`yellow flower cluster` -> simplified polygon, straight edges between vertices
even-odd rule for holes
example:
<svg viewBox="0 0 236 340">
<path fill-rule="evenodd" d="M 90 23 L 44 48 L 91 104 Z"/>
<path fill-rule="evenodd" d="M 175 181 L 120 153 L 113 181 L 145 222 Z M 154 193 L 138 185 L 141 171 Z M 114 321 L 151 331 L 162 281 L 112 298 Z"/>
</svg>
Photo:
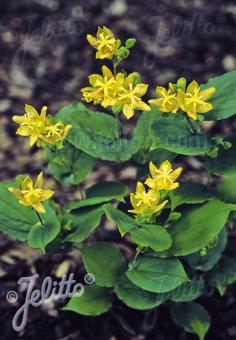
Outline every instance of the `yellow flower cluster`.
<svg viewBox="0 0 236 340">
<path fill-rule="evenodd" d="M 205 102 L 215 93 L 216 89 L 213 87 L 203 90 L 201 90 L 199 85 L 196 81 L 192 81 L 188 86 L 186 90 L 175 85 L 170 82 L 168 90 L 163 87 L 159 86 L 156 88 L 156 92 L 159 98 L 149 100 L 149 103 L 154 105 L 158 107 L 162 112 L 172 113 L 176 113 L 180 109 L 188 115 L 191 119 L 196 120 L 198 119 L 198 113 L 201 114 L 206 113 L 213 109 L 212 103 Z"/>
<path fill-rule="evenodd" d="M 112 58 L 116 53 L 121 44 L 121 42 L 119 39 L 115 39 L 113 32 L 109 29 L 107 27 L 103 26 L 103 28 L 99 27 L 95 38 L 92 35 L 88 34 L 87 37 L 88 42 L 97 50 L 96 55 L 96 59 L 99 59 Z"/>
<path fill-rule="evenodd" d="M 72 126 L 68 125 L 64 126 L 64 124 L 60 121 L 54 124 L 52 122 L 50 118 L 46 114 L 47 107 L 44 105 L 39 115 L 38 111 L 32 106 L 25 104 L 25 115 L 21 116 L 13 116 L 13 121 L 21 126 L 16 130 L 16 134 L 23 136 L 30 136 L 30 146 L 33 146 L 36 142 L 40 146 L 45 146 L 48 144 L 55 145 L 59 148 L 63 147 L 63 142 L 68 133 Z"/>
<path fill-rule="evenodd" d="M 157 212 L 164 208 L 168 202 L 168 199 L 161 202 L 163 197 L 162 193 L 164 192 L 166 198 L 166 192 L 176 189 L 180 185 L 176 181 L 180 175 L 182 171 L 182 167 L 178 167 L 177 169 L 173 170 L 171 163 L 167 160 L 161 164 L 160 168 L 157 168 L 151 161 L 149 164 L 149 168 L 151 177 L 148 177 L 145 182 L 148 187 L 147 191 L 143 183 L 138 182 L 136 188 L 136 192 L 130 194 L 130 200 L 132 205 L 134 209 L 128 211 L 130 212 L 139 215 L 150 217 Z"/>
<path fill-rule="evenodd" d="M 26 206 L 30 206 L 39 213 L 45 213 L 45 209 L 42 203 L 40 203 L 47 200 L 54 195 L 54 191 L 47 189 L 43 189 L 43 172 L 41 172 L 38 176 L 34 185 L 32 179 L 28 176 L 23 179 L 21 183 L 19 188 L 13 187 L 9 187 L 8 190 L 18 199 L 20 203 Z"/>
<path fill-rule="evenodd" d="M 150 107 L 141 99 L 147 91 L 148 85 L 140 83 L 136 84 L 136 78 L 135 73 L 130 74 L 126 77 L 123 73 L 119 73 L 114 76 L 110 69 L 103 64 L 102 71 L 102 75 L 98 74 L 93 74 L 89 76 L 89 82 L 91 86 L 83 88 L 81 91 L 83 95 L 82 99 L 88 102 L 92 102 L 95 104 L 99 104 L 106 108 L 110 106 L 119 106 L 128 120 L 133 117 L 135 110 L 142 110 L 149 111 Z"/>
</svg>

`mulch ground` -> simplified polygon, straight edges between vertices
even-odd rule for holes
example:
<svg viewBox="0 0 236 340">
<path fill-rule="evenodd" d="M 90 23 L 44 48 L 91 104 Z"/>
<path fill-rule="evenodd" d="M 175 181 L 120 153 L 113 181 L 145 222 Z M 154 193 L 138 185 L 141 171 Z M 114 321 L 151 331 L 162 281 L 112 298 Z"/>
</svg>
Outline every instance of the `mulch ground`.
<svg viewBox="0 0 236 340">
<path fill-rule="evenodd" d="M 54 114 L 64 105 L 81 99 L 80 89 L 87 85 L 87 75 L 100 71 L 103 62 L 94 59 L 94 51 L 86 42 L 86 34 L 95 32 L 97 26 L 107 25 L 121 38 L 136 37 L 137 43 L 124 67 L 128 72 L 140 71 L 144 82 L 150 83 L 148 96 L 152 95 L 157 84 L 165 85 L 181 76 L 204 83 L 209 77 L 218 75 L 236 68 L 236 10 L 235 1 L 203 0 L 193 1 L 181 0 L 139 1 L 127 0 L 87 0 L 45 0 L 19 1 L 9 0 L 0 2 L 0 44 L 1 48 L 0 67 L 0 180 L 13 180 L 17 174 L 28 173 L 34 175 L 45 169 L 48 185 L 57 189 L 57 201 L 63 203 L 78 196 L 77 187 L 56 184 L 46 169 L 46 163 L 41 150 L 29 148 L 25 139 L 15 136 L 15 127 L 11 120 L 12 113 L 22 114 L 25 102 L 39 108 L 44 105 L 48 105 L 48 111 Z M 28 276 L 38 272 L 42 278 L 50 274 L 58 279 L 65 269 L 75 273 L 78 280 L 83 279 L 83 269 L 78 253 L 66 254 L 62 253 L 43 256 L 36 251 L 28 249 L 23 243 L 13 241 L 1 234 L 0 247 L 0 294 L 1 298 L 0 311 L 0 339 L 65 339 L 133 339 L 182 340 L 195 338 L 172 324 L 166 306 L 161 306 L 157 311 L 143 312 L 134 311 L 126 307 L 114 297 L 114 306 L 110 312 L 98 318 L 83 317 L 69 312 L 62 312 L 58 304 L 51 303 L 30 311 L 27 327 L 21 334 L 15 334 L 11 327 L 11 320 L 17 305 L 9 304 L 5 298 L 7 292 L 12 289 L 16 289 L 16 282 L 22 276 Z M 224 298 L 215 293 L 200 300 L 212 316 L 213 323 L 207 339 L 222 340 L 236 339 L 236 323 L 235 319 L 236 293 L 234 286 L 229 288 Z M 136 179 L 136 169 L 134 164 L 115 165 L 109 162 L 99 162 L 84 183 L 85 187 L 102 180 L 122 180 L 132 188 Z M 205 172 L 198 160 L 189 157 L 178 160 L 184 163 L 185 171 L 185 178 L 206 181 Z M 103 239 L 115 241 L 125 253 L 131 253 L 134 249 L 122 241 L 116 231 L 102 228 L 92 239 Z M 212 135 L 220 134 L 227 135 L 236 129 L 236 119 L 230 119 L 226 122 L 207 124 L 205 128 Z M 227 251 L 231 253 L 235 248 L 235 239 L 231 237 Z M 24 301 L 22 295 L 18 303 Z"/>
</svg>

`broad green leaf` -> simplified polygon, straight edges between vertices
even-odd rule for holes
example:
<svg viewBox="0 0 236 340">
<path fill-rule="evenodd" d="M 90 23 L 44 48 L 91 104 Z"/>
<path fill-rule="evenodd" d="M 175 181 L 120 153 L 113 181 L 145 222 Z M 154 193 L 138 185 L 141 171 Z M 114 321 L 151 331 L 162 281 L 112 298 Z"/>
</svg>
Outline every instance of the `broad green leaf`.
<svg viewBox="0 0 236 340">
<path fill-rule="evenodd" d="M 93 157 L 105 160 L 116 161 L 125 161 L 131 158 L 131 156 L 137 152 L 139 147 L 138 143 L 135 138 L 122 138 L 118 139 L 118 131 L 116 119 L 110 115 L 99 112 L 91 111 L 82 104 L 80 103 L 75 103 L 65 107 L 55 116 L 66 124 L 72 124 L 73 126 L 68 135 L 67 139 L 72 145 Z"/>
<path fill-rule="evenodd" d="M 60 231 L 60 223 L 53 208 L 50 206 L 49 202 L 46 202 L 45 205 L 46 212 L 45 213 L 40 215 L 43 222 L 43 225 L 38 221 L 31 229 L 28 236 L 28 245 L 33 248 L 39 249 L 43 252 L 45 253 L 45 249 L 48 244 L 56 238 Z"/>
<path fill-rule="evenodd" d="M 220 233 L 218 237 L 218 240 L 215 246 L 211 246 L 213 247 L 207 249 L 207 253 L 205 256 L 201 256 L 200 252 L 195 253 L 187 256 L 186 259 L 192 268 L 196 270 L 207 271 L 211 270 L 216 263 L 220 260 L 222 252 L 223 252 L 226 246 L 227 240 L 227 233 L 225 229 L 223 229 Z"/>
<path fill-rule="evenodd" d="M 119 182 L 104 182 L 96 184 L 88 189 L 87 188 L 86 194 L 86 198 L 77 202 L 70 202 L 67 206 L 68 210 L 73 210 L 81 208 L 106 202 L 113 200 L 124 201 L 124 197 L 127 193 L 128 192 L 127 188 L 123 183 Z"/>
<path fill-rule="evenodd" d="M 234 176 L 236 172 L 236 152 L 235 154 L 236 146 L 236 134 L 226 138 L 227 140 L 228 141 L 232 143 L 232 147 L 228 150 L 222 149 L 219 152 L 217 158 L 208 158 L 205 164 L 206 167 L 209 172 L 215 174 L 215 175 L 228 176 Z"/>
<path fill-rule="evenodd" d="M 128 232 L 137 228 L 137 225 L 134 219 L 123 212 L 117 209 L 113 206 L 110 204 L 105 204 L 104 207 L 104 211 L 109 221 L 114 221 L 117 226 L 122 237 Z"/>
<path fill-rule="evenodd" d="M 104 137 L 110 139 L 115 139 L 117 135 L 117 129 L 116 120 L 111 116 L 107 114 L 100 112 L 90 111 L 84 104 L 80 103 L 74 103 L 63 107 L 55 116 L 58 120 L 62 120 L 66 124 L 74 124 L 79 126 L 82 130 L 91 131 L 95 131 L 99 133 L 99 136 Z"/>
<path fill-rule="evenodd" d="M 167 251 L 167 255 L 172 256 L 183 256 L 195 253 L 212 242 L 214 238 L 218 235 L 225 225 L 228 217 L 231 210 L 235 210 L 236 206 L 234 205 L 225 203 L 219 200 L 213 200 L 201 206 L 196 206 L 186 209 L 183 213 L 181 218 L 168 229 L 172 239 L 172 247 Z"/>
<path fill-rule="evenodd" d="M 92 273 L 95 277 L 96 284 L 100 286 L 109 287 L 115 286 L 120 278 L 122 274 L 126 269 L 126 265 L 123 257 L 117 247 L 110 243 L 103 242 L 99 242 L 91 245 L 85 248 L 81 249 L 81 252 L 85 268 L 88 273 Z"/>
<path fill-rule="evenodd" d="M 168 300 L 171 300 L 175 302 L 185 302 L 192 301 L 196 299 L 200 296 L 202 295 L 204 288 L 204 280 L 201 276 L 197 276 L 192 279 L 191 278 L 191 282 L 186 282 L 181 285 L 172 291 L 171 291 L 165 294 L 168 296 Z"/>
<path fill-rule="evenodd" d="M 176 155 L 169 151 L 162 149 L 155 150 L 151 151 L 150 150 L 152 144 L 152 140 L 150 136 L 150 128 L 152 124 L 160 115 L 160 111 L 155 107 L 153 107 L 152 111 L 144 112 L 143 111 L 141 115 L 134 130 L 133 138 L 138 141 L 139 147 L 139 151 L 133 157 L 136 162 L 143 164 L 147 163 L 154 160 L 157 164 L 161 164 L 164 161 L 168 159 L 169 160 L 173 159 Z"/>
<path fill-rule="evenodd" d="M 139 142 L 140 148 L 147 152 L 149 151 L 152 144 L 152 140 L 150 136 L 150 130 L 151 126 L 156 119 L 160 116 L 160 112 L 157 107 L 153 107 L 151 111 L 142 112 L 142 113 L 139 118 L 136 126 L 134 130 L 134 136 Z"/>
<path fill-rule="evenodd" d="M 222 296 L 224 295 L 228 285 L 230 285 L 236 282 L 236 260 L 227 256 L 223 256 L 221 259 L 215 266 L 209 274 L 208 278 L 211 283 L 217 288 L 219 292 Z"/>
<path fill-rule="evenodd" d="M 216 88 L 216 92 L 209 101 L 213 106 L 213 110 L 203 116 L 206 118 L 204 119 L 210 121 L 215 120 L 219 120 L 227 118 L 235 114 L 236 112 L 236 71 L 232 71 L 224 74 L 220 76 L 212 78 L 205 84 L 201 85 L 201 89 L 205 89 L 213 86 Z"/>
<path fill-rule="evenodd" d="M 95 164 L 96 159 L 85 153 L 77 149 L 70 143 L 65 143 L 64 148 L 59 150 L 56 149 L 54 150 L 47 148 L 45 150 L 45 155 L 48 161 L 48 168 L 56 180 L 68 184 L 78 184 L 85 179 L 87 175 L 92 169 Z"/>
<path fill-rule="evenodd" d="M 80 296 L 76 296 L 72 297 L 68 303 L 62 309 L 66 311 L 71 311 L 82 315 L 89 316 L 97 316 L 102 314 L 108 311 L 111 307 L 110 295 L 110 291 L 106 288 L 98 286 L 94 284 L 86 287 L 84 293 Z"/>
<path fill-rule="evenodd" d="M 77 213 L 71 213 L 67 215 L 68 219 L 71 220 L 72 224 L 72 230 L 69 235 L 65 238 L 64 242 L 71 242 L 75 243 L 83 242 L 91 233 L 93 231 L 100 225 L 101 219 L 102 216 L 104 212 L 102 207 L 94 207 L 96 208 L 91 208 L 83 210 L 81 210 Z"/>
<path fill-rule="evenodd" d="M 185 182 L 187 183 L 180 183 L 180 187 L 175 190 L 171 192 L 170 191 L 171 206 L 172 210 L 174 210 L 179 206 L 185 204 L 192 204 L 203 203 L 213 198 L 214 196 L 208 189 L 207 187 L 199 183 L 189 182 Z"/>
<path fill-rule="evenodd" d="M 172 259 L 163 259 L 151 257 L 140 256 L 134 264 L 135 265 L 131 266 L 127 273 L 127 277 L 136 285 L 141 288 L 148 291 L 156 293 L 163 293 L 168 292 L 174 289 L 179 286 L 183 283 L 189 280 L 180 261 L 174 258 Z"/>
<path fill-rule="evenodd" d="M 150 309 L 158 306 L 164 302 L 165 302 L 167 297 L 166 294 L 158 294 L 149 292 L 142 289 L 135 285 L 126 277 L 124 277 L 119 284 L 119 285 L 116 286 L 114 290 L 119 299 L 125 303 L 128 306 L 135 309 L 140 310 Z"/>
<path fill-rule="evenodd" d="M 174 115 L 160 115 L 151 126 L 150 133 L 153 143 L 151 148 L 152 150 L 161 148 L 173 152 L 180 154 L 187 155 L 198 155 L 207 153 L 210 149 L 211 145 L 210 139 L 206 136 L 202 134 L 192 134 L 189 130 L 185 117 L 179 113 Z"/>
<path fill-rule="evenodd" d="M 217 192 L 219 193 L 220 197 L 223 201 L 236 204 L 236 175 L 234 175 L 234 176 L 226 178 L 217 186 Z"/>
<path fill-rule="evenodd" d="M 129 231 L 132 240 L 138 245 L 144 247 L 149 247 L 155 251 L 159 252 L 170 248 L 172 243 L 171 237 L 170 236 L 164 227 L 157 225 L 143 225 L 140 227 L 136 227 L 136 229 Z"/>
<path fill-rule="evenodd" d="M 156 251 L 162 251 L 170 248 L 172 241 L 170 236 L 164 227 L 157 225 L 146 225 L 138 226 L 133 218 L 129 216 L 117 209 L 111 205 L 107 204 L 108 205 L 104 205 L 104 210 L 106 214 L 108 219 L 115 222 L 122 236 L 123 236 L 127 233 L 129 233 L 133 241 L 140 246 L 145 247 L 149 247 Z"/>
<path fill-rule="evenodd" d="M 171 305 L 171 316 L 174 322 L 179 326 L 185 329 L 185 331 L 196 334 L 200 340 L 204 340 L 207 333 L 209 329 L 211 320 L 209 315 L 205 309 L 200 305 L 196 303 L 191 302 L 187 303 L 179 303 Z"/>
<path fill-rule="evenodd" d="M 24 241 L 27 240 L 28 235 L 31 228 L 36 224 L 38 220 L 37 216 L 35 212 L 32 208 L 20 204 L 16 197 L 11 193 L 8 190 L 9 187 L 16 187 L 16 182 L 2 182 L 0 185 L 0 229 L 2 232 L 15 239 Z"/>
</svg>

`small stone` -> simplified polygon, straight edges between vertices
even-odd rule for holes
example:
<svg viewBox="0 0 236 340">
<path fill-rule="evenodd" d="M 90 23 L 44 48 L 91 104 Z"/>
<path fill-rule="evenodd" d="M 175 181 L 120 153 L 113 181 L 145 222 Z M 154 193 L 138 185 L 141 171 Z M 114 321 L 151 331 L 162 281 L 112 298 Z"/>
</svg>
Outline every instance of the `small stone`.
<svg viewBox="0 0 236 340">
<path fill-rule="evenodd" d="M 228 55 L 226 56 L 225 56 L 222 62 L 223 66 L 224 67 L 226 71 L 230 71 L 235 70 L 236 66 L 236 58 L 232 55 Z"/>
</svg>

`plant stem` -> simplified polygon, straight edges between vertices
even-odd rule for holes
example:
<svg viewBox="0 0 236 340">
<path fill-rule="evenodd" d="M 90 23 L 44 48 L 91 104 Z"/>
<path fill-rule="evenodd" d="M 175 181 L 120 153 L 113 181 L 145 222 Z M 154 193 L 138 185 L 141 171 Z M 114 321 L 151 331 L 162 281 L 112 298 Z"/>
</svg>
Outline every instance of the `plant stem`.
<svg viewBox="0 0 236 340">
<path fill-rule="evenodd" d="M 35 211 L 40 222 L 43 227 L 44 225 L 42 219 L 39 213 L 35 210 Z"/>
<path fill-rule="evenodd" d="M 192 134 L 196 134 L 197 131 L 196 131 L 194 126 L 191 120 L 187 115 L 186 118 L 186 119 L 189 126 L 190 130 Z"/>
<path fill-rule="evenodd" d="M 112 59 L 113 67 L 113 71 L 115 77 L 117 73 L 117 64 L 118 66 L 116 57 L 115 55 Z"/>
</svg>

